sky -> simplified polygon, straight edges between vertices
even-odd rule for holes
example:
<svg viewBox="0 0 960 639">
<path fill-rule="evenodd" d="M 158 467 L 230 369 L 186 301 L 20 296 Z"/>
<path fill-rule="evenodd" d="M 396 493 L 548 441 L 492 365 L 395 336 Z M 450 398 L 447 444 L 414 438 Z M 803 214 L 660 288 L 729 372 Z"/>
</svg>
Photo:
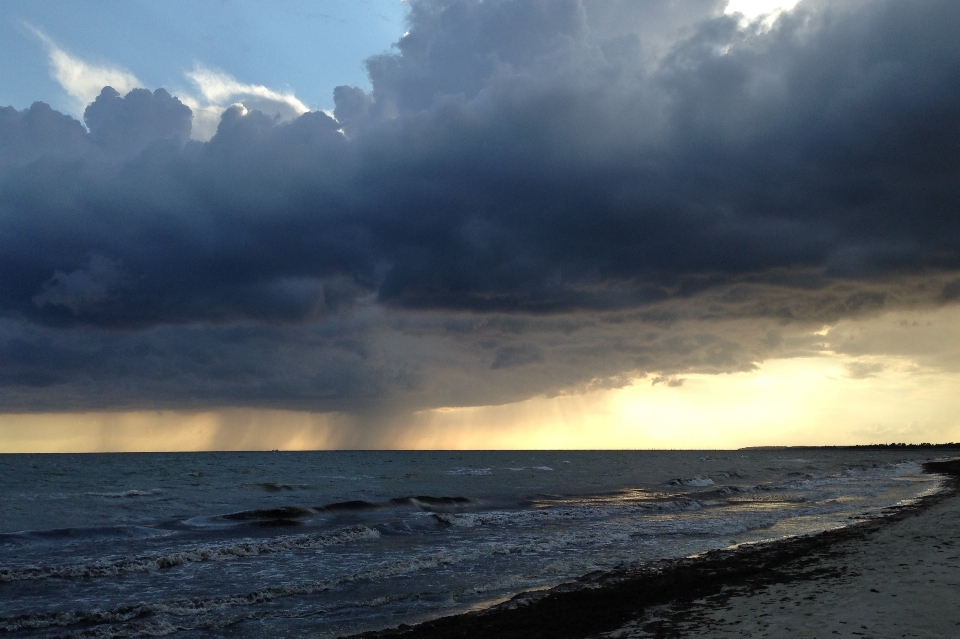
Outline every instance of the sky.
<svg viewBox="0 0 960 639">
<path fill-rule="evenodd" d="M 960 29 L 960 5 L 950 0 L 647 0 L 459 0 L 104 2 L 9 1 L 0 4 L 0 452 L 361 448 L 680 448 L 960 441 Z"/>
</svg>

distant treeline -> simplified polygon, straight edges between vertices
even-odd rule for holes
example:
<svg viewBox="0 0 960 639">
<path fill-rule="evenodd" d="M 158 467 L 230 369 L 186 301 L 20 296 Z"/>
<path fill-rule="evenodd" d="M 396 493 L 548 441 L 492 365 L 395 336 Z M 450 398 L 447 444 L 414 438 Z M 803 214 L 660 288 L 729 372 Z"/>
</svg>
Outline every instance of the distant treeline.
<svg viewBox="0 0 960 639">
<path fill-rule="evenodd" d="M 960 443 L 943 443 L 939 444 L 925 443 L 916 444 L 898 443 L 891 443 L 887 444 L 878 444 L 856 445 L 851 448 L 885 449 L 951 449 L 960 448 Z"/>
<path fill-rule="evenodd" d="M 891 449 L 900 450 L 923 449 L 960 449 L 960 443 L 941 443 L 937 444 L 929 443 L 912 444 L 904 443 L 887 443 L 883 444 L 872 444 L 837 446 L 765 446 L 743 447 L 738 450 L 779 450 L 802 449 Z"/>
</svg>

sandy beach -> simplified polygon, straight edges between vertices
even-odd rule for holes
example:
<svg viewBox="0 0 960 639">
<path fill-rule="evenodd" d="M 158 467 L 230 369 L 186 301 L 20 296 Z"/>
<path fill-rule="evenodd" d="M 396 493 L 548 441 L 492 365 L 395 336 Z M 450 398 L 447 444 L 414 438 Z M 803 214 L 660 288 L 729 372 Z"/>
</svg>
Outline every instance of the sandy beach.
<svg viewBox="0 0 960 639">
<path fill-rule="evenodd" d="M 709 638 L 748 637 L 791 637 L 814 638 L 844 637 L 879 638 L 924 637 L 960 638 L 960 499 L 954 494 L 914 513 L 858 537 L 836 543 L 782 570 L 782 579 L 761 587 L 751 584 L 726 588 L 712 597 L 653 608 L 616 631 L 595 636 L 608 638 L 688 637 Z"/>
<path fill-rule="evenodd" d="M 960 631 L 960 500 L 957 489 L 960 461 L 927 464 L 927 470 L 951 476 L 947 491 L 890 511 L 887 516 L 818 534 L 708 553 L 699 557 L 588 576 L 548 591 L 526 594 L 491 609 L 360 636 L 365 638 L 402 636 L 412 638 L 440 637 L 665 638 L 789 637 L 794 638 L 867 637 L 959 637 Z"/>
</svg>

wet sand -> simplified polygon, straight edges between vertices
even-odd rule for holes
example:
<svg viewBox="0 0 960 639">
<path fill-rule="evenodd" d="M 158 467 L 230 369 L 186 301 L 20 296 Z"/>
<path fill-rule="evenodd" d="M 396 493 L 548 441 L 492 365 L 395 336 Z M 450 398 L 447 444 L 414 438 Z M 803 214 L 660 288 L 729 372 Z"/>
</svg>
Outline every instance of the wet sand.
<svg viewBox="0 0 960 639">
<path fill-rule="evenodd" d="M 443 618 L 418 625 L 359 635 L 366 639 L 386 637 L 423 638 L 675 638 L 782 637 L 798 638 L 871 637 L 960 637 L 960 497 L 957 492 L 960 460 L 929 464 L 926 469 L 952 477 L 948 491 L 891 511 L 886 517 L 870 520 L 841 529 L 808 536 L 708 553 L 697 558 L 659 562 L 609 573 L 595 574 L 547 591 L 527 594 L 488 610 Z"/>
<path fill-rule="evenodd" d="M 915 515 L 896 520 L 859 538 L 845 540 L 817 553 L 815 565 L 784 566 L 784 580 L 763 586 L 728 587 L 711 597 L 652 608 L 644 616 L 612 632 L 596 635 L 605 638 L 693 637 L 702 638 L 763 637 L 819 638 L 844 637 L 873 638 L 938 637 L 957 639 L 960 635 L 960 500 L 956 495 L 933 503 Z"/>
</svg>

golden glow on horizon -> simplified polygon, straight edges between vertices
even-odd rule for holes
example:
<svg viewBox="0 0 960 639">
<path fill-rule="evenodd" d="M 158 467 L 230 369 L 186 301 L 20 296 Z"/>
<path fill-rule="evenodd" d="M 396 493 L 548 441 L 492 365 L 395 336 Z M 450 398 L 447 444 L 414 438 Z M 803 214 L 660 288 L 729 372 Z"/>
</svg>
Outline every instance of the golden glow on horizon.
<svg viewBox="0 0 960 639">
<path fill-rule="evenodd" d="M 639 379 L 624 388 L 548 398 L 538 397 L 509 405 L 435 409 L 385 417 L 237 408 L 201 412 L 149 411 L 0 415 L 0 452 L 151 451 L 375 448 L 423 449 L 720 448 L 765 445 L 833 445 L 893 442 L 960 441 L 960 307 L 946 307 L 925 313 L 891 313 L 864 321 L 847 321 L 809 333 L 800 351 L 810 356 L 767 360 L 754 372 L 714 375 L 685 375 L 681 387 Z"/>
<path fill-rule="evenodd" d="M 887 371 L 870 379 L 850 379 L 843 358 L 816 357 L 769 361 L 759 371 L 722 375 L 689 375 L 680 388 L 640 379 L 625 388 L 549 398 L 540 397 L 509 405 L 426 410 L 389 423 L 363 423 L 345 416 L 289 411 L 243 409 L 190 413 L 172 411 L 108 413 L 0 415 L 0 450 L 9 452 L 245 450 L 368 448 L 429 449 L 729 448 L 756 445 L 820 445 L 907 441 L 954 441 L 960 438 L 960 402 L 957 375 L 918 375 L 907 362 L 886 362 Z"/>
<path fill-rule="evenodd" d="M 0 452 L 130 452 L 218 450 L 295 450 L 337 448 L 339 443 L 332 438 L 334 427 L 340 418 L 336 415 L 274 410 L 228 409 L 202 412 L 157 411 L 95 412 L 67 414 L 56 413 L 0 415 Z"/>
<path fill-rule="evenodd" d="M 768 361 L 760 371 L 723 375 L 690 375 L 678 389 L 642 379 L 623 389 L 547 399 L 541 397 L 505 406 L 423 411 L 401 447 L 422 448 L 733 448 L 756 445 L 833 445 L 898 441 L 939 441 L 960 439 L 959 400 L 956 396 L 958 376 L 917 375 L 903 362 L 886 362 L 892 370 L 869 380 L 848 378 L 844 359 L 819 357 Z"/>
</svg>

